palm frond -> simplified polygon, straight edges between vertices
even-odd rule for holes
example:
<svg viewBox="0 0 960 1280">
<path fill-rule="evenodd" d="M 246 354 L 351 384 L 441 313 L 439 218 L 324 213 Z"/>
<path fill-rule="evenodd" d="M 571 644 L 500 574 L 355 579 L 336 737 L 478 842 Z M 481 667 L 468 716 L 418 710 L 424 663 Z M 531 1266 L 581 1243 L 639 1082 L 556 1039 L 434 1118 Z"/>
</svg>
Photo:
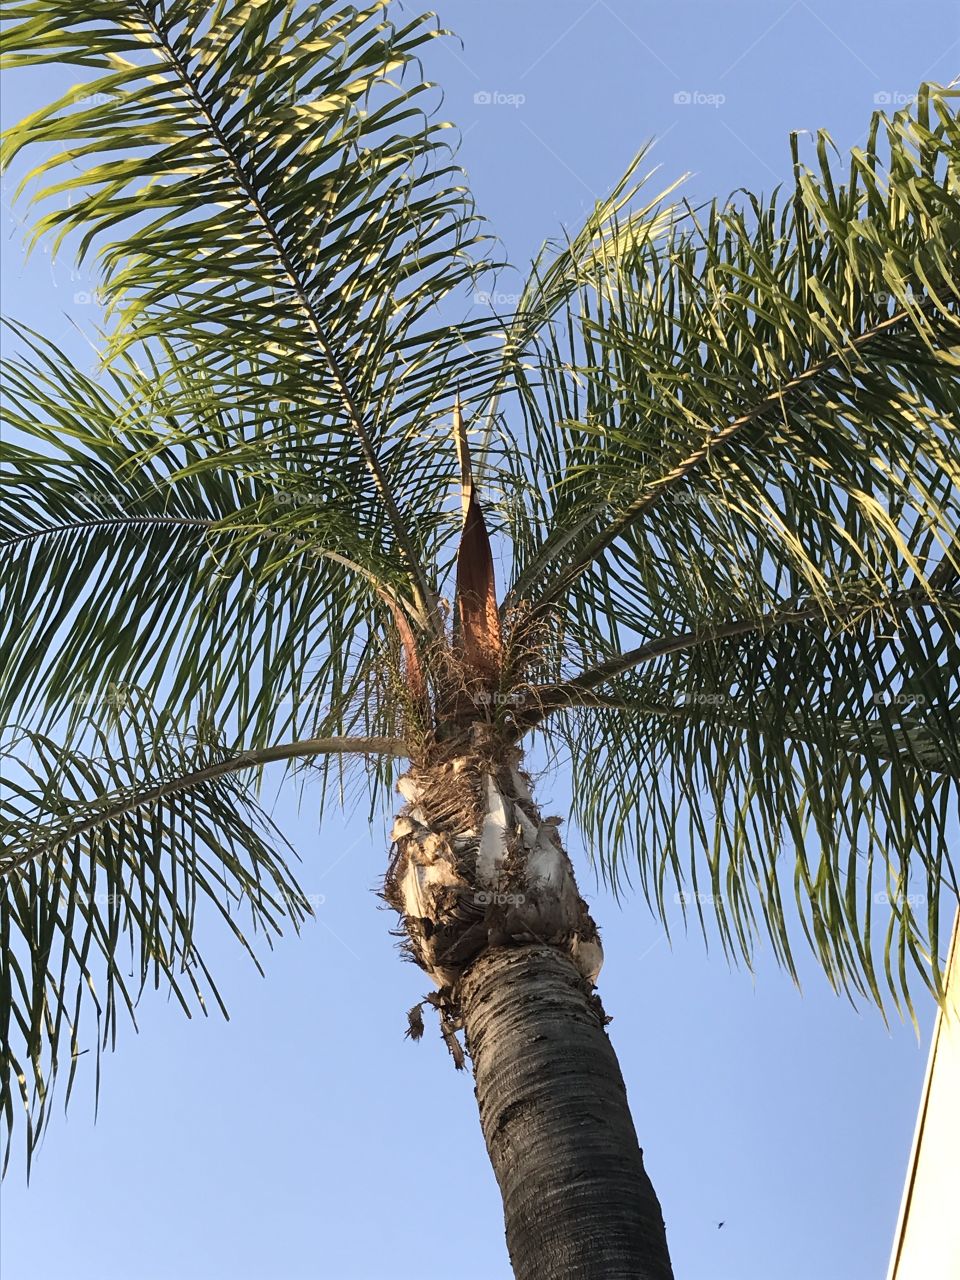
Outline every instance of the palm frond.
<svg viewBox="0 0 960 1280">
<path fill-rule="evenodd" d="M 909 1008 L 914 975 L 939 991 L 941 920 L 955 908 L 960 888 L 950 850 L 960 818 L 960 596 L 919 593 L 905 599 L 862 601 L 840 618 L 810 612 L 656 642 L 625 671 L 614 662 L 566 685 L 532 691 L 530 725 L 542 719 L 549 741 L 573 757 L 576 814 L 601 868 L 616 885 L 638 864 L 642 890 L 666 922 L 675 908 L 694 905 L 705 934 L 714 920 L 726 951 L 751 963 L 758 933 L 766 933 L 780 959 L 794 972 L 793 949 L 799 924 L 834 985 L 884 1003 L 881 981 L 896 1003 Z"/>
<path fill-rule="evenodd" d="M 88 378 L 61 351 L 20 329 L 21 352 L 4 363 L 5 418 L 3 532 L 0 541 L 0 574 L 7 602 L 0 634 L 0 700 L 7 725 L 25 719 L 35 730 L 103 704 L 108 688 L 139 687 L 176 723 L 193 723 L 199 706 L 255 746 L 291 733 L 297 736 L 345 732 L 362 706 L 371 712 L 362 732 L 393 731 L 382 715 L 384 699 L 359 697 L 383 642 L 373 643 L 391 591 L 403 602 L 404 563 L 382 552 L 383 518 L 334 469 L 305 474 L 272 442 L 294 432 L 282 409 L 266 404 L 238 415 L 196 395 L 189 418 L 164 395 L 171 386 L 134 367 L 114 365 L 108 381 Z"/>
<path fill-rule="evenodd" d="M 598 200 L 580 228 L 561 239 L 547 241 L 533 262 L 513 311 L 504 318 L 504 337 L 498 376 L 486 395 L 474 404 L 472 450 L 483 485 L 484 502 L 515 556 L 522 561 L 534 555 L 542 525 L 548 523 L 552 494 L 541 485 L 563 468 L 563 437 L 544 421 L 542 430 L 519 435 L 512 424 L 518 397 L 537 413 L 537 355 L 543 335 L 560 312 L 568 317 L 578 298 L 586 275 L 602 276 L 609 261 L 615 264 L 624 253 L 639 254 L 644 246 L 654 246 L 666 240 L 686 211 L 670 199 L 685 178 L 661 186 L 651 186 L 658 169 L 642 171 L 651 147 L 644 145 L 610 193 Z"/>
<path fill-rule="evenodd" d="M 926 86 L 912 111 L 874 118 L 867 145 L 853 152 L 843 181 L 826 134 L 816 140 L 816 169 L 804 166 L 794 138 L 794 182 L 787 192 L 710 207 L 620 249 L 611 228 L 608 253 L 585 253 L 576 289 L 518 360 L 519 403 L 526 425 L 515 487 L 515 577 L 504 612 L 523 606 L 552 636 L 528 671 L 527 704 L 516 716 L 518 734 L 537 725 L 573 761 L 575 802 L 588 845 L 615 884 L 635 859 L 649 900 L 668 917 L 668 887 L 716 918 L 725 947 L 749 960 L 760 929 L 789 966 L 796 921 L 783 905 L 792 878 L 800 921 L 832 981 L 882 1002 L 880 975 L 895 1000 L 909 1004 L 909 972 L 939 984 L 940 911 L 956 900 L 957 883 L 948 852 L 960 801 L 958 604 L 954 587 L 960 517 L 960 146 L 955 91 Z"/>
<path fill-rule="evenodd" d="M 847 183 L 835 177 L 826 136 L 818 140 L 819 174 L 796 163 L 795 187 L 786 196 L 719 207 L 677 223 L 665 244 L 646 239 L 620 256 L 588 257 L 577 296 L 527 359 L 527 455 L 539 459 L 535 483 L 546 499 L 526 516 L 541 529 L 534 551 L 521 539 L 517 575 L 507 605 L 526 598 L 538 608 L 555 601 L 595 639 L 632 630 L 643 635 L 677 631 L 696 612 L 763 610 L 798 592 L 827 600 L 851 576 L 906 587 L 934 570 L 960 526 L 958 446 L 960 331 L 960 191 L 957 178 L 960 130 L 952 104 L 958 93 L 926 88 L 913 115 L 874 119 L 868 146 L 852 153 Z"/>
<path fill-rule="evenodd" d="M 263 400 L 265 375 L 274 396 L 299 406 L 300 450 L 318 446 L 325 468 L 337 454 L 341 475 L 352 479 L 381 510 L 422 618 L 435 594 L 422 561 L 422 545 L 453 468 L 438 464 L 430 428 L 459 382 L 464 395 L 494 372 L 477 352 L 496 327 L 489 319 L 462 324 L 442 320 L 438 308 L 478 274 L 484 237 L 418 70 L 418 55 L 439 33 L 430 14 L 393 21 L 390 0 L 376 0 L 364 7 L 285 0 L 96 0 L 78 10 L 60 0 L 7 4 L 7 66 L 47 63 L 82 67 L 89 79 L 7 131 L 4 156 L 8 165 L 27 147 L 47 152 L 24 179 L 41 209 L 33 234 L 75 243 L 80 260 L 95 250 L 112 324 L 112 353 L 160 338 L 173 349 L 181 372 L 195 362 L 226 406 Z"/>
<path fill-rule="evenodd" d="M 250 955 L 255 934 L 271 944 L 285 919 L 297 928 L 311 909 L 285 861 L 283 838 L 257 805 L 249 786 L 265 757 L 239 752 L 201 728 L 186 736 L 158 720 L 136 690 L 113 697 L 108 727 L 99 716 L 87 720 L 83 749 L 68 749 L 42 733 L 21 732 L 7 745 L 2 802 L 3 853 L 0 857 L 0 983 L 0 1082 L 8 1140 L 15 1127 L 14 1096 L 19 1092 L 26 1112 L 28 1158 L 40 1138 L 59 1071 L 66 1069 L 68 1098 L 80 1056 L 113 1044 L 121 1010 L 134 1017 L 137 1001 L 148 984 L 168 987 L 188 1014 L 211 998 L 224 1007 L 195 939 L 217 917 Z"/>
</svg>

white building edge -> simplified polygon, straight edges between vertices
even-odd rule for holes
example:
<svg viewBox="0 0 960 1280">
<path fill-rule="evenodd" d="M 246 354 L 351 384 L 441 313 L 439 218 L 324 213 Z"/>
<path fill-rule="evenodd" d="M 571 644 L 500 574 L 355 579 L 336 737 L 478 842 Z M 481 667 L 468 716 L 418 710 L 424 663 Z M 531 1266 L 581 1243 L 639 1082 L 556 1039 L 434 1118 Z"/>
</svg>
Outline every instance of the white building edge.
<svg viewBox="0 0 960 1280">
<path fill-rule="evenodd" d="M 936 1020 L 887 1280 L 960 1280 L 960 940 L 960 913 L 957 913 L 946 968 L 946 1010 L 941 1010 Z"/>
</svg>

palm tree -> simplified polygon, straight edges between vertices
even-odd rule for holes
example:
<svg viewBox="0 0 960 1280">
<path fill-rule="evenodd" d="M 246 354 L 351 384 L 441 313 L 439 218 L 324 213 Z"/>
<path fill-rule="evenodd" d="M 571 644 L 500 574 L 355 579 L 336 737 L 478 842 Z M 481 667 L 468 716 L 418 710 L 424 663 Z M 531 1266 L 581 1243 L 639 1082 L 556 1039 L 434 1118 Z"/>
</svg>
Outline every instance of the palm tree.
<svg viewBox="0 0 960 1280">
<path fill-rule="evenodd" d="M 197 939 L 216 913 L 247 949 L 310 913 L 282 842 L 255 798 L 267 765 L 314 770 L 328 800 L 351 759 L 376 804 L 401 791 L 383 894 L 400 915 L 405 949 L 432 980 L 431 1004 L 458 1067 L 469 1056 L 516 1276 L 540 1280 L 671 1275 L 661 1210 L 646 1174 L 596 984 L 603 952 L 556 823 L 539 812 L 523 756 L 532 735 L 571 758 L 575 816 L 598 863 L 615 883 L 632 860 L 647 898 L 664 916 L 672 896 L 718 926 L 727 950 L 748 962 L 759 929 L 792 972 L 795 917 L 836 988 L 909 1009 L 914 977 L 940 993 L 940 912 L 958 893 L 945 835 L 958 810 L 960 622 L 960 132 L 952 90 L 924 86 L 911 110 L 875 118 L 843 181 L 830 139 L 822 134 L 786 192 L 694 209 L 650 188 L 637 163 L 573 237 L 543 249 L 512 315 L 465 321 L 463 301 L 497 263 L 447 146 L 417 59 L 438 33 L 428 15 L 291 0 L 11 0 L 5 42 L 10 66 L 81 66 L 88 80 L 7 132 L 5 163 L 32 149 L 36 235 L 96 257 L 105 309 L 101 372 L 89 377 L 48 340 L 16 324 L 7 361 L 3 672 L 0 690 L 9 748 L 0 926 L 3 1115 L 12 1131 L 19 1091 L 33 1150 L 60 1071 L 70 1089 L 80 1054 L 106 1045 L 148 981 L 167 984 L 185 1006 L 217 996 Z"/>
</svg>

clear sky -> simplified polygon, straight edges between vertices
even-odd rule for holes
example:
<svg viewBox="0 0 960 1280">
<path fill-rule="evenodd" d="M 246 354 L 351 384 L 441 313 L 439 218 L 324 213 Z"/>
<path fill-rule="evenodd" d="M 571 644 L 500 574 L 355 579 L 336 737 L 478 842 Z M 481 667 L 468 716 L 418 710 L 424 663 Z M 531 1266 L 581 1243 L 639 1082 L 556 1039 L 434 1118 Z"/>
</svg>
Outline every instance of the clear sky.
<svg viewBox="0 0 960 1280">
<path fill-rule="evenodd" d="M 359 815 L 318 827 L 309 789 L 298 814 L 296 786 L 278 799 L 274 814 L 303 858 L 301 883 L 317 904 L 317 920 L 265 958 L 266 979 L 217 933 L 206 949 L 233 1018 L 186 1021 L 162 993 L 146 992 L 139 1010 L 140 1036 L 124 1028 L 116 1055 L 106 1058 L 99 1118 L 94 1125 L 90 1073 L 80 1076 L 68 1118 L 55 1114 L 28 1189 L 17 1161 L 2 1191 L 1 1280 L 417 1280 L 425 1276 L 509 1280 L 499 1199 L 483 1146 L 468 1074 L 457 1075 L 434 1027 L 418 1046 L 404 1039 L 405 1012 L 427 989 L 421 973 L 399 959 L 374 891 L 386 861 L 386 828 Z M 606 946 L 601 988 L 649 1169 L 661 1197 L 678 1280 L 872 1280 L 885 1273 L 920 1089 L 932 1016 L 923 1011 L 921 1043 L 911 1029 L 837 999 L 805 956 L 803 996 L 762 952 L 752 977 L 678 930 L 670 944 L 638 896 L 618 903 L 597 884 L 575 831 L 567 836 Z M 744 187 L 766 191 L 789 176 L 788 131 L 825 126 L 842 149 L 862 140 L 875 101 L 897 104 L 926 77 L 948 82 L 960 69 L 960 11 L 953 0 L 911 5 L 884 0 L 643 3 L 633 0 L 438 0 L 440 15 L 465 41 L 434 50 L 427 70 L 445 89 L 444 112 L 463 127 L 463 157 L 480 203 L 513 260 L 523 264 L 543 238 L 575 224 L 650 137 L 666 181 L 689 169 L 691 200 Z M 5 310 L 76 350 L 95 313 L 89 283 L 38 253 L 25 268 L 19 260 L 21 233 L 4 181 Z M 540 783 L 545 812 L 561 812 L 568 778 L 561 764 Z M 4 110 L 11 119 L 26 105 L 15 78 L 6 88 Z"/>
</svg>

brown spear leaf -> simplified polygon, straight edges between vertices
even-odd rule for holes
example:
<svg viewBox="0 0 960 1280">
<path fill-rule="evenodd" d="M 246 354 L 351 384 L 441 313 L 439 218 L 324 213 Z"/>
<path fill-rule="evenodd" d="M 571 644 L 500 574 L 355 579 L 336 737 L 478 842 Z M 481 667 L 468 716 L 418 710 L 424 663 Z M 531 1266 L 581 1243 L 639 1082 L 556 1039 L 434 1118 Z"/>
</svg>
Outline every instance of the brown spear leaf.
<svg viewBox="0 0 960 1280">
<path fill-rule="evenodd" d="M 502 646 L 492 553 L 484 518 L 475 494 L 470 453 L 460 398 L 457 393 L 453 411 L 452 432 L 460 469 L 460 494 L 464 520 L 457 560 L 456 589 L 453 644 L 463 662 L 468 682 L 479 678 L 487 688 L 495 686 L 499 678 Z"/>
<path fill-rule="evenodd" d="M 471 491 L 457 558 L 457 613 L 459 624 L 459 637 L 464 663 L 469 672 L 494 685 L 499 679 L 503 645 L 497 603 L 494 565 L 490 541 L 482 511 L 474 495 Z"/>
<path fill-rule="evenodd" d="M 385 593 L 381 592 L 381 597 L 390 608 L 402 645 L 404 656 L 404 673 L 408 689 L 415 700 L 422 700 L 426 694 L 426 686 L 414 636 L 409 624 L 401 608 Z"/>
</svg>

